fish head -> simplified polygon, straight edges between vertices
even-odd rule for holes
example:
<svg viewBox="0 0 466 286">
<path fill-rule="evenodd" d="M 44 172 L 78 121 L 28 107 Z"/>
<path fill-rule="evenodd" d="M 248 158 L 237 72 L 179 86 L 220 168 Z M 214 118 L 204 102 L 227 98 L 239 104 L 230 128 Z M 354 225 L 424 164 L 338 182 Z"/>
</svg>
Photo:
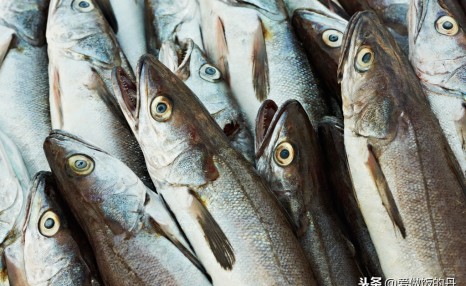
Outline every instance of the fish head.
<svg viewBox="0 0 466 286">
<path fill-rule="evenodd" d="M 466 46 L 466 14 L 461 8 L 460 2 L 456 0 L 415 0 L 411 2 L 409 13 L 409 39 L 410 59 L 418 76 L 423 83 L 427 83 L 433 87 L 436 86 L 449 92 L 460 92 L 465 93 L 464 83 L 466 78 L 466 56 L 465 52 Z"/>
<path fill-rule="evenodd" d="M 119 59 L 119 50 L 112 30 L 98 4 L 95 0 L 51 0 L 49 10 L 46 35 L 50 53 L 57 49 L 69 57 L 76 59 L 90 61 L 96 61 L 104 64 L 111 65 L 114 61 Z"/>
<path fill-rule="evenodd" d="M 404 76 L 411 79 L 413 85 L 418 84 L 417 79 L 405 71 L 411 67 L 391 36 L 374 12 L 364 11 L 356 14 L 351 18 L 346 31 L 343 43 L 342 56 L 339 63 L 338 74 L 342 89 L 343 114 L 345 121 L 345 127 L 359 136 L 370 138 L 385 139 L 393 138 L 396 134 L 396 128 L 400 111 L 399 106 L 404 106 L 403 100 L 406 93 L 410 92 L 411 88 Z M 417 96 L 414 91 L 413 97 Z"/>
<path fill-rule="evenodd" d="M 83 229 L 88 232 L 107 227 L 116 234 L 128 233 L 139 226 L 141 210 L 144 204 L 146 188 L 140 179 L 123 163 L 102 150 L 84 141 L 80 138 L 64 131 L 54 130 L 47 138 L 44 144 L 44 148 L 48 162 L 54 174 L 62 195 Z"/>
<path fill-rule="evenodd" d="M 317 187 L 323 171 L 319 164 L 323 163 L 319 157 L 319 147 L 316 134 L 304 109 L 298 101 L 294 100 L 287 101 L 279 109 L 272 100 L 266 100 L 260 108 L 256 122 L 256 168 L 269 184 L 273 192 L 291 215 L 296 225 L 300 225 L 300 219 L 309 203 L 312 192 L 318 191 Z"/>
<path fill-rule="evenodd" d="M 45 34 L 44 32 L 47 19 L 47 9 L 49 4 L 49 0 L 6 0 L 0 2 L 0 23 L 4 22 L 9 27 L 14 29 L 17 37 L 35 46 L 41 46 L 45 44 Z"/>
<path fill-rule="evenodd" d="M 24 270 L 25 274 L 13 274 L 17 277 L 25 276 L 30 286 L 42 283 L 52 283 L 57 280 L 63 283 L 75 281 L 90 285 L 91 281 L 96 280 L 92 276 L 89 268 L 83 258 L 78 243 L 75 239 L 75 234 L 72 233 L 72 227 L 63 209 L 64 206 L 57 195 L 56 188 L 50 173 L 44 172 L 40 172 L 34 177 L 31 189 L 31 199 L 29 205 L 27 218 L 23 229 L 22 246 L 21 244 L 24 263 Z M 14 267 L 13 271 L 21 271 L 22 267 Z"/>
</svg>

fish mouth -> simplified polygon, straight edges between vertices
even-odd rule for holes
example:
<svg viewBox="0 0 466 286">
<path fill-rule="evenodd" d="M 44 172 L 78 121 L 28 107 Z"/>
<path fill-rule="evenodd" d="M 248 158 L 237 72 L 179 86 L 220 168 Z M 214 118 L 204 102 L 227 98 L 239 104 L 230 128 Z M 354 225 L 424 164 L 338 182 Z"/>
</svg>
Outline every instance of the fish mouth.
<svg viewBox="0 0 466 286">
<path fill-rule="evenodd" d="M 189 78 L 190 74 L 190 61 L 194 46 L 194 42 L 190 39 L 184 41 L 180 41 L 177 39 L 174 41 L 168 41 L 163 43 L 160 49 L 159 54 L 159 61 L 161 62 L 181 79 L 184 81 Z"/>
<path fill-rule="evenodd" d="M 40 171 L 33 177 L 31 181 L 33 182 L 29 190 L 29 194 L 28 198 L 24 198 L 27 200 L 25 211 L 26 216 L 23 222 L 22 228 L 22 233 L 24 236 L 25 231 L 30 220 L 32 215 L 31 211 L 33 207 L 35 199 L 39 191 L 44 190 L 46 186 L 46 181 L 47 177 L 51 176 L 51 173 L 46 171 Z M 36 204 L 35 206 L 36 210 L 38 207 Z"/>
<path fill-rule="evenodd" d="M 305 19 L 312 22 L 323 22 L 323 20 L 328 21 L 333 24 L 332 22 L 334 21 L 341 22 L 346 22 L 346 20 L 334 13 L 330 11 L 320 10 L 313 8 L 299 8 L 294 11 L 292 18 L 293 19 L 297 18 L 298 19 L 304 18 Z"/>
<path fill-rule="evenodd" d="M 101 149 L 85 141 L 82 138 L 63 130 L 59 129 L 53 129 L 50 133 L 45 140 L 44 145 L 44 149 L 47 155 L 51 150 L 52 152 L 52 146 L 58 145 L 62 145 L 60 143 L 72 141 L 71 142 L 77 143 L 84 146 L 94 150 L 108 154 L 108 153 Z"/>
<path fill-rule="evenodd" d="M 118 90 L 122 100 L 125 105 L 126 109 L 129 113 L 133 119 L 137 119 L 139 116 L 139 109 L 140 103 L 139 98 L 137 94 L 137 88 L 136 84 L 126 72 L 122 67 L 115 67 L 112 74 L 113 82 L 117 84 Z"/>
</svg>

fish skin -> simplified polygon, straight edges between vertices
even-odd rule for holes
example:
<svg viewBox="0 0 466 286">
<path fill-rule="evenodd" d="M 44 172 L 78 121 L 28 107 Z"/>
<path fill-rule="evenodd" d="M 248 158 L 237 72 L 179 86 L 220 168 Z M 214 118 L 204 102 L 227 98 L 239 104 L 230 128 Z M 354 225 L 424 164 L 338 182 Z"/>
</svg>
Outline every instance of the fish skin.
<svg viewBox="0 0 466 286">
<path fill-rule="evenodd" d="M 455 277 L 458 284 L 464 283 L 466 271 L 465 257 L 466 215 L 465 180 L 435 117 L 430 110 L 428 101 L 407 59 L 374 13 L 367 11 L 357 13 L 350 21 L 343 45 L 343 54 L 339 67 L 339 75 L 341 79 L 345 125 L 345 144 L 352 176 L 359 204 L 378 254 L 384 274 L 389 278 L 412 277 Z M 362 46 L 370 47 L 374 54 L 374 61 L 366 72 L 356 72 L 354 61 Z M 394 203 L 383 206 L 384 196 L 393 199 Z M 394 219 L 398 214 L 402 224 Z"/>
<path fill-rule="evenodd" d="M 341 33 L 340 37 L 342 38 L 348 22 L 324 7 L 318 9 L 299 9 L 295 10 L 292 20 L 293 26 L 305 49 L 309 60 L 311 64 L 316 70 L 328 92 L 338 104 L 338 110 L 341 109 L 341 88 L 336 77 L 339 58 L 341 54 L 341 47 L 330 47 L 324 42 L 322 34 L 326 31 L 332 29 Z"/>
<path fill-rule="evenodd" d="M 258 130 L 256 134 L 259 148 L 256 152 L 256 167 L 259 173 L 269 184 L 274 193 L 293 219 L 294 223 L 297 227 L 296 234 L 309 260 L 318 285 L 356 285 L 361 277 L 354 255 L 342 231 L 339 220 L 333 206 L 330 196 L 330 190 L 327 186 L 323 163 L 324 159 L 316 133 L 310 122 L 306 113 L 299 102 L 292 100 L 286 102 L 277 110 L 269 124 L 261 125 L 257 122 Z M 291 144 L 294 151 L 294 156 L 291 163 L 286 166 L 280 166 L 273 157 L 279 145 L 285 143 Z M 257 118 L 264 116 L 269 117 L 271 112 L 267 110 L 270 102 L 265 100 Z"/>
<path fill-rule="evenodd" d="M 232 96 L 229 88 L 223 78 L 220 71 L 216 67 L 212 66 L 200 48 L 190 39 L 184 42 L 180 42 L 179 45 L 170 41 L 164 42 L 161 47 L 159 55 L 159 60 L 168 67 L 187 85 L 200 100 L 230 140 L 231 145 L 241 153 L 250 162 L 254 162 L 253 137 L 249 130 L 236 101 Z M 208 66 L 216 69 L 215 77 L 219 77 L 217 80 L 205 79 L 201 76 L 201 69 Z M 177 63 L 174 65 L 170 65 L 171 62 Z"/>
<path fill-rule="evenodd" d="M 466 139 L 466 134 L 463 130 L 466 126 L 465 116 L 466 90 L 466 32 L 466 14 L 459 7 L 459 1 L 412 1 L 409 14 L 410 22 L 409 26 L 410 52 L 410 60 L 413 67 L 429 100 L 431 108 L 439 121 L 443 131 L 464 173 L 466 173 L 466 147 L 464 143 Z M 437 32 L 435 26 L 436 20 L 445 15 L 453 17 L 459 25 L 459 32 L 452 36 L 444 35 Z"/>
<path fill-rule="evenodd" d="M 137 77 L 138 91 L 136 109 L 126 104 L 124 91 L 117 95 L 120 106 L 143 149 L 153 182 L 166 201 L 194 249 L 197 255 L 211 277 L 214 284 L 231 285 L 316 285 L 309 266 L 281 208 L 262 180 L 247 161 L 230 146 L 227 138 L 194 94 L 172 73 L 165 66 L 152 56 L 147 55 L 141 58 Z M 174 108 L 169 119 L 162 123 L 154 120 L 149 113 L 148 103 L 161 94 L 169 98 Z"/>
<path fill-rule="evenodd" d="M 200 0 L 203 36 L 205 51 L 209 59 L 221 70 L 232 89 L 232 93 L 245 113 L 248 124 L 254 129 L 256 115 L 262 101 L 266 99 L 271 99 L 280 104 L 290 99 L 296 99 L 302 104 L 314 124 L 329 112 L 327 105 L 301 46 L 294 34 L 281 1 L 264 1 L 260 0 L 242 1 L 229 0 L 225 1 L 215 0 Z"/>
<path fill-rule="evenodd" d="M 0 132 L 0 195 L 2 199 L 0 203 L 0 269 L 1 273 L 0 278 L 0 286 L 11 285 L 7 276 L 6 264 L 3 258 L 5 248 L 12 244 L 17 240 L 21 233 L 23 223 L 26 218 L 26 209 L 29 193 L 29 174 L 19 150 L 9 138 L 4 133 Z"/>
<path fill-rule="evenodd" d="M 124 66 L 127 71 L 131 72 L 129 65 L 117 42 L 115 36 L 96 3 L 91 0 L 81 0 L 94 7 L 88 12 L 81 12 L 72 6 L 74 2 L 70 0 L 51 0 L 47 26 L 50 84 L 50 101 L 52 128 L 67 130 L 90 141 L 119 159 L 129 166 L 148 186 L 152 187 L 144 162 L 143 156 L 137 142 L 127 126 L 114 98 L 111 77 L 113 66 Z"/>
<path fill-rule="evenodd" d="M 136 175 L 123 163 L 100 149 L 85 142 L 81 139 L 64 131 L 56 130 L 45 140 L 44 149 L 59 186 L 59 190 L 86 234 L 95 253 L 101 253 L 96 258 L 98 267 L 105 285 L 211 285 L 205 275 L 195 267 L 171 241 L 173 237 L 181 238 L 175 221 L 163 206 L 160 196 L 148 189 Z M 75 175 L 69 166 L 66 159 L 75 154 L 80 154 L 88 157 L 94 164 L 93 172 L 85 176 Z M 183 246 L 186 242 L 178 241 Z"/>
<path fill-rule="evenodd" d="M 50 121 L 48 99 L 47 51 L 44 34 L 48 4 L 48 0 L 24 1 L 10 1 L 6 0 L 0 2 L 0 87 L 0 99 L 3 103 L 0 107 L 0 129 L 19 147 L 31 177 L 39 170 L 47 170 L 48 166 L 43 152 L 37 142 L 42 142 L 50 130 Z"/>
<path fill-rule="evenodd" d="M 73 220 L 66 214 L 63 203 L 57 195 L 55 185 L 51 173 L 45 172 L 39 172 L 32 180 L 30 192 L 31 196 L 29 204 L 27 217 L 23 227 L 22 234 L 17 243 L 9 246 L 5 251 L 5 257 L 8 266 L 13 261 L 22 261 L 24 264 L 17 264 L 9 270 L 9 276 L 21 277 L 26 285 L 100 285 L 98 276 L 90 269 L 96 265 L 88 265 L 85 256 L 89 257 L 93 255 L 80 245 L 77 239 L 82 233 L 73 226 Z M 50 210 L 59 217 L 59 230 L 51 237 L 44 235 L 40 229 L 40 221 L 43 215 Z M 21 285 L 18 280 L 12 280 L 12 285 Z"/>
</svg>

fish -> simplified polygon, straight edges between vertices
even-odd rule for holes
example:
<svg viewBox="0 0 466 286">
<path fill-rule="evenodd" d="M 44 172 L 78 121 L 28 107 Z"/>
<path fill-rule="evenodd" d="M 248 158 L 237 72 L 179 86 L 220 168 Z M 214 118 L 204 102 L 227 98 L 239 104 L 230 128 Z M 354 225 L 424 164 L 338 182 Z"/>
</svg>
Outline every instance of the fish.
<svg viewBox="0 0 466 286">
<path fill-rule="evenodd" d="M 328 10 L 336 14 L 340 17 L 346 20 L 350 18 L 350 17 L 339 2 L 335 0 L 316 0 L 318 1 L 312 0 L 283 0 L 283 4 L 285 5 L 289 17 L 292 18 L 293 14 L 298 10 L 306 9 L 319 10 L 323 9 L 324 10 Z"/>
<path fill-rule="evenodd" d="M 47 48 L 44 33 L 49 0 L 5 0 L 0 2 L 0 87 L 0 99 L 2 103 L 0 107 L 0 128 L 14 143 L 20 150 L 30 176 L 34 175 L 38 170 L 48 170 L 47 162 L 41 148 L 37 143 L 43 141 L 51 129 L 50 120 L 48 98 Z"/>
<path fill-rule="evenodd" d="M 301 45 L 295 35 L 289 22 L 285 9 L 280 1 L 272 1 L 250 0 L 246 1 L 226 0 L 200 0 L 201 22 L 205 52 L 207 56 L 215 66 L 219 68 L 232 90 L 232 94 L 245 114 L 248 125 L 253 131 L 257 113 L 262 102 L 267 99 L 274 100 L 277 104 L 281 104 L 290 99 L 298 100 L 302 104 L 314 124 L 329 112 L 326 100 L 320 89 Z"/>
<path fill-rule="evenodd" d="M 17 147 L 4 133 L 0 131 L 0 195 L 1 199 L 0 204 L 0 285 L 10 285 L 5 264 L 2 258 L 6 248 L 17 240 L 21 233 L 23 223 L 26 218 L 26 209 L 29 193 L 30 176 L 20 152 Z"/>
<path fill-rule="evenodd" d="M 97 3 L 92 0 L 51 0 L 46 33 L 48 44 L 50 87 L 50 107 L 52 128 L 66 130 L 84 138 L 115 156 L 129 166 L 148 186 L 152 187 L 144 162 L 144 158 L 136 140 L 127 125 L 123 116 L 119 110 L 113 91 L 111 75 L 114 66 L 123 66 L 131 74 L 131 69 L 125 57 L 118 44 L 112 29 L 105 19 Z"/>
<path fill-rule="evenodd" d="M 266 100 L 263 104 L 258 114 L 256 126 L 256 167 L 260 175 L 267 181 L 275 195 L 293 219 L 293 223 L 297 226 L 296 233 L 310 263 L 318 285 L 353 285 L 357 284 L 361 275 L 355 257 L 352 245 L 342 232 L 341 223 L 334 209 L 324 171 L 324 159 L 319 143 L 316 132 L 310 122 L 306 113 L 298 101 L 291 100 L 284 103 L 280 108 L 271 100 Z"/>
<path fill-rule="evenodd" d="M 5 249 L 5 259 L 8 266 L 8 275 L 15 278 L 11 280 L 12 285 L 101 285 L 98 275 L 95 271 L 95 265 L 88 264 L 93 258 L 92 253 L 84 251 L 89 249 L 82 246 L 82 232 L 74 225 L 57 193 L 56 187 L 50 172 L 39 172 L 32 180 L 27 216 L 18 242 L 9 246 Z"/>
<path fill-rule="evenodd" d="M 154 55 L 158 55 L 159 50 L 164 42 L 171 41 L 178 41 L 183 42 L 190 39 L 202 50 L 204 49 L 203 44 L 203 34 L 201 28 L 201 18 L 200 9 L 198 1 L 184 0 L 173 1 L 169 0 L 146 0 L 147 9 L 146 10 L 146 35 L 150 53 Z"/>
<path fill-rule="evenodd" d="M 131 169 L 119 160 L 104 151 L 76 136 L 61 130 L 54 130 L 45 141 L 44 150 L 57 182 L 59 191 L 86 235 L 96 256 L 97 265 L 105 285 L 211 285 L 206 275 L 201 271 L 202 267 L 184 239 L 175 221 L 165 206 L 163 197 L 147 188 Z"/>
<path fill-rule="evenodd" d="M 312 66 L 316 71 L 329 94 L 333 97 L 334 101 L 338 104 L 337 110 L 341 110 L 341 88 L 337 81 L 337 70 L 340 54 L 341 56 L 341 46 L 343 38 L 343 34 L 347 25 L 347 21 L 324 7 L 318 9 L 298 9 L 294 12 L 292 20 L 293 26 L 307 53 L 307 56 Z"/>
<path fill-rule="evenodd" d="M 220 70 L 211 64 L 202 51 L 190 38 L 186 40 L 176 43 L 172 41 L 167 41 L 162 44 L 159 54 L 158 59 L 182 80 L 194 93 L 200 100 L 230 140 L 232 146 L 245 156 L 245 158 L 252 162 L 254 161 L 254 148 L 253 137 L 248 127 L 236 101 L 232 96 L 229 88 L 226 83 Z M 115 92 L 120 89 L 115 87 Z"/>
<path fill-rule="evenodd" d="M 181 227 L 199 259 L 212 279 L 213 284 L 230 285 L 255 285 L 259 280 L 262 285 L 316 285 L 312 273 L 285 213 L 265 183 L 256 172 L 251 164 L 239 153 L 231 147 L 227 137 L 199 100 L 181 80 L 153 56 L 146 55 L 141 58 L 136 78 L 137 91 L 122 89 L 120 93 L 116 93 L 118 102 L 144 153 L 149 172 L 158 192 L 162 195 Z"/>
<path fill-rule="evenodd" d="M 384 273 L 388 278 L 429 277 L 454 277 L 459 284 L 466 282 L 466 241 L 462 238 L 466 237 L 466 195 L 465 178 L 443 134 L 438 121 L 431 110 L 426 96 L 408 60 L 375 13 L 370 11 L 356 13 L 351 19 L 344 37 L 338 75 L 341 80 L 344 118 L 344 139 L 351 174 L 359 205 L 376 249 Z"/>
<path fill-rule="evenodd" d="M 461 10 L 459 1 L 412 1 L 409 13 L 409 31 L 410 61 L 416 73 L 429 100 L 431 108 L 440 123 L 444 134 L 462 169 L 466 175 L 466 80 L 466 33 L 466 13 Z"/>
</svg>

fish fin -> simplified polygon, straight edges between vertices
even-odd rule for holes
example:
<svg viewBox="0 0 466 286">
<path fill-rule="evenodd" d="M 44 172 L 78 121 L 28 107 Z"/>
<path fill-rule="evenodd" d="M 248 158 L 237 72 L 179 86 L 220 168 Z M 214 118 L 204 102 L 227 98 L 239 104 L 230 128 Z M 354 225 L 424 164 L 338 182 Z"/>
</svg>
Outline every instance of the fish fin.
<svg viewBox="0 0 466 286">
<path fill-rule="evenodd" d="M 63 117 L 63 113 L 61 101 L 61 92 L 60 79 L 58 71 L 56 68 L 51 68 L 53 69 L 49 72 L 50 84 L 50 92 L 49 101 L 50 105 L 51 125 L 53 129 L 63 129 L 64 124 Z"/>
<path fill-rule="evenodd" d="M 227 41 L 225 33 L 225 30 L 223 22 L 220 18 L 216 18 L 215 31 L 216 46 L 218 58 L 216 62 L 217 67 L 220 69 L 226 81 L 229 82 L 229 68 L 228 57 L 229 53 Z"/>
<path fill-rule="evenodd" d="M 11 29 L 4 27 L 0 26 L 0 68 L 6 55 L 7 54 L 14 39 L 14 31 Z"/>
<path fill-rule="evenodd" d="M 256 94 L 256 98 L 261 102 L 267 99 L 268 94 L 270 89 L 269 80 L 269 75 L 267 54 L 265 40 L 265 29 L 261 20 L 259 18 L 259 25 L 255 33 L 253 43 L 252 67 L 253 69 L 253 86 Z"/>
<path fill-rule="evenodd" d="M 393 224 L 398 228 L 401 233 L 403 238 L 406 238 L 406 230 L 397 206 L 387 182 L 382 170 L 376 157 L 373 152 L 371 145 L 368 145 L 368 157 L 367 164 L 377 187 L 379 195 L 386 210 Z"/>
<path fill-rule="evenodd" d="M 190 194 L 194 197 L 193 203 L 197 213 L 197 219 L 200 225 L 204 232 L 207 241 L 213 253 L 216 258 L 218 263 L 222 266 L 223 269 L 230 270 L 232 269 L 235 262 L 235 256 L 234 251 L 228 239 L 220 227 L 210 213 L 206 208 L 199 197 L 194 191 L 190 190 Z"/>
<path fill-rule="evenodd" d="M 96 3 L 99 7 L 103 14 L 103 15 L 115 34 L 118 32 L 118 22 L 115 16 L 113 8 L 110 2 L 110 0 L 96 0 Z"/>
<path fill-rule="evenodd" d="M 458 134 L 461 141 L 462 150 L 466 153 L 466 103 L 463 103 L 462 106 L 462 114 L 461 116 L 455 123 Z"/>
</svg>

